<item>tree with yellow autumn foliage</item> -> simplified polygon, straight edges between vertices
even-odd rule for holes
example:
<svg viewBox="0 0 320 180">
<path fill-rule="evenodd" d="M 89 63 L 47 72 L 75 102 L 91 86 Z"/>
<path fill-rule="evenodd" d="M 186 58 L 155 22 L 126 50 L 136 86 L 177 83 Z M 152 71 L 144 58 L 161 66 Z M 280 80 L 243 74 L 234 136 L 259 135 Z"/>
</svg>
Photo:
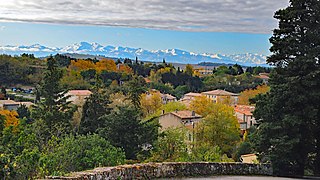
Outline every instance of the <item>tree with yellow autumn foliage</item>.
<svg viewBox="0 0 320 180">
<path fill-rule="evenodd" d="M 240 93 L 238 104 L 244 105 L 248 105 L 250 104 L 249 99 L 253 98 L 257 95 L 260 94 L 264 94 L 268 92 L 269 92 L 270 88 L 270 87 L 265 84 L 261 85 L 256 87 L 258 88 L 254 89 L 248 89 Z"/>
<path fill-rule="evenodd" d="M 10 126 L 17 127 L 19 124 L 18 113 L 16 111 L 4 110 L 0 110 L 0 115 L 4 116 L 5 121 L 4 122 L 4 127 L 8 127 Z"/>
<path fill-rule="evenodd" d="M 162 102 L 161 95 L 159 91 L 155 91 L 157 92 L 151 92 L 147 94 L 142 94 L 140 102 L 141 103 L 141 107 L 145 116 L 147 116 L 156 112 L 156 110 L 160 108 L 162 106 Z"/>
<path fill-rule="evenodd" d="M 236 145 L 240 140 L 240 132 L 239 125 L 237 119 L 234 114 L 234 111 L 232 107 L 228 105 L 219 103 L 214 103 L 208 98 L 204 96 L 200 96 L 195 98 L 190 104 L 189 109 L 194 111 L 199 114 L 203 116 L 203 118 L 196 127 L 196 146 L 203 144 L 208 144 L 213 147 L 216 146 L 220 147 L 222 152 L 227 154 L 231 156 L 234 152 Z"/>
</svg>

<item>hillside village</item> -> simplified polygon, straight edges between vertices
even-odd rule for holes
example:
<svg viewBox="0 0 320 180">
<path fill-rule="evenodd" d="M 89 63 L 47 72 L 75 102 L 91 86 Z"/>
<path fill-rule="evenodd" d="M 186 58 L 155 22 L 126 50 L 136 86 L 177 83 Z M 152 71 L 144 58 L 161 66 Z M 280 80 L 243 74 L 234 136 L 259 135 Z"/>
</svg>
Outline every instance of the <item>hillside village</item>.
<svg viewBox="0 0 320 180">
<path fill-rule="evenodd" d="M 119 165 L 126 161 L 140 162 L 187 161 L 208 161 L 212 162 L 231 161 L 257 162 L 257 158 L 245 157 L 253 152 L 251 148 L 241 146 L 248 140 L 248 134 L 253 133 L 258 122 L 253 116 L 254 102 L 250 100 L 258 94 L 269 92 L 268 83 L 269 69 L 261 67 L 249 67 L 243 68 L 239 65 L 213 67 L 211 71 L 193 68 L 195 67 L 187 63 L 184 70 L 164 61 L 158 64 L 144 63 L 143 61 L 126 59 L 116 61 L 108 59 L 97 60 L 93 59 L 73 59 L 63 55 L 54 55 L 42 61 L 27 53 L 19 57 L 1 55 L 0 67 L 4 70 L 1 77 L 0 111 L 2 126 L 2 139 L 13 135 L 16 139 L 25 138 L 38 146 L 28 148 L 27 141 L 22 142 L 23 149 L 13 151 L 4 145 L 10 143 L 14 144 L 19 142 L 12 139 L 4 142 L 1 146 L 7 153 L 3 157 L 19 157 L 30 156 L 32 152 L 37 154 L 32 161 L 28 162 L 15 161 L 20 169 L 24 166 L 23 172 L 10 164 L 6 165 L 20 175 L 27 173 L 31 177 L 33 173 L 49 175 L 53 173 L 64 174 L 71 170 L 76 171 L 96 167 L 94 164 L 66 169 L 68 165 L 58 166 L 59 158 L 65 158 L 66 163 L 70 157 L 63 157 L 59 152 L 80 153 L 69 151 L 63 141 L 68 141 L 76 147 L 83 143 L 110 143 L 106 148 L 117 154 L 111 161 L 97 161 L 105 165 Z M 56 159 L 51 166 L 36 165 L 38 161 L 45 161 L 50 157 Z M 57 151 L 46 151 L 47 144 L 55 140 Z M 32 139 L 24 133 L 35 135 L 36 139 Z M 95 155 L 110 156 L 98 151 Z M 101 144 L 96 144 L 91 147 L 101 147 Z M 86 159 L 78 159 L 80 163 Z M 80 143 L 76 138 L 82 138 Z M 84 155 L 83 158 L 92 158 Z M 10 69 L 5 65 L 9 63 Z M 42 171 L 39 167 L 47 170 Z M 42 130 L 37 130 L 40 126 Z"/>
</svg>

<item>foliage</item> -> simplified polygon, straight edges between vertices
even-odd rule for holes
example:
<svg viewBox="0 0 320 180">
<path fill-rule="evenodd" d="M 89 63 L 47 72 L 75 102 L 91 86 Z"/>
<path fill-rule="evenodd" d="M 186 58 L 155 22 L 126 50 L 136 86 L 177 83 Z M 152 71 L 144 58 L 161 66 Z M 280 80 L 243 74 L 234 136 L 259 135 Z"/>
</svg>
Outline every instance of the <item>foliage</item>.
<svg viewBox="0 0 320 180">
<path fill-rule="evenodd" d="M 202 120 L 196 127 L 196 139 L 197 143 L 202 144 L 206 144 L 212 146 L 216 146 L 222 149 L 221 150 L 222 154 L 226 154 L 230 157 L 234 152 L 235 148 L 240 139 L 240 131 L 238 121 L 234 115 L 234 111 L 232 107 L 224 104 L 218 104 L 214 103 L 208 98 L 204 96 L 200 96 L 195 98 L 190 104 L 190 109 L 203 116 Z"/>
<path fill-rule="evenodd" d="M 140 108 L 140 103 L 141 95 L 146 92 L 147 88 L 146 87 L 146 83 L 142 76 L 134 76 L 132 80 L 128 81 L 125 85 L 127 89 L 127 91 L 129 98 L 132 102 L 136 108 Z"/>
<path fill-rule="evenodd" d="M 166 104 L 162 104 L 162 106 L 161 107 L 157 109 L 157 111 L 149 116 L 148 117 L 149 119 L 154 117 L 158 117 L 162 114 L 164 113 L 168 113 L 178 110 L 178 111 L 182 110 L 186 110 L 187 109 L 185 105 L 177 101 L 173 102 L 170 102 Z"/>
<path fill-rule="evenodd" d="M 203 90 L 206 91 L 206 90 L 219 89 L 223 89 L 227 91 L 238 93 L 245 90 L 246 89 L 251 89 L 256 87 L 262 83 L 262 80 L 254 76 L 249 73 L 245 73 L 238 75 L 232 75 L 224 73 L 215 73 L 214 75 L 205 77 L 203 80 L 204 86 Z"/>
<path fill-rule="evenodd" d="M 40 158 L 39 163 L 40 168 L 43 175 L 62 175 L 68 172 L 85 170 L 86 169 L 91 169 L 100 166 L 112 166 L 124 163 L 125 156 L 123 152 L 120 148 L 115 148 L 107 141 L 103 138 L 95 134 L 86 136 L 82 135 L 76 136 L 71 135 L 67 136 L 61 140 L 53 136 L 49 142 L 43 153 Z"/>
<path fill-rule="evenodd" d="M 162 101 L 160 92 L 152 92 L 152 91 L 148 94 L 146 93 L 142 94 L 140 102 L 142 110 L 144 114 L 144 116 L 147 116 L 152 114 L 162 106 Z"/>
<path fill-rule="evenodd" d="M 104 115 L 101 119 L 104 123 L 102 127 L 98 129 L 101 136 L 109 140 L 112 145 L 122 148 L 125 152 L 127 159 L 137 159 L 137 153 L 141 151 L 144 146 L 152 145 L 154 140 L 156 139 L 157 130 L 157 126 L 154 126 L 147 121 L 143 122 L 140 117 L 140 111 L 134 107 L 130 106 L 122 106 L 112 110 L 110 114 Z"/>
<path fill-rule="evenodd" d="M 30 84 L 34 84 L 38 83 L 40 77 L 43 70 L 43 68 L 41 60 L 32 58 L 25 56 L 18 57 L 13 57 L 9 55 L 0 55 L 0 70 L 1 68 L 0 75 L 0 84 L 3 85 L 25 84 L 27 85 Z"/>
<path fill-rule="evenodd" d="M 65 95 L 60 85 L 60 80 L 62 77 L 62 70 L 58 69 L 56 61 L 51 56 L 47 60 L 47 69 L 44 75 L 43 82 L 41 83 L 41 87 L 40 91 L 41 95 L 44 99 L 34 108 L 32 112 L 32 116 L 36 121 L 41 119 L 44 120 L 46 126 L 50 129 L 50 133 L 52 133 L 58 136 L 63 132 L 67 132 L 71 130 L 71 122 L 73 114 L 77 107 L 70 105 L 71 102 L 66 100 L 70 97 Z"/>
<path fill-rule="evenodd" d="M 320 107 L 319 100 L 320 94 L 319 84 L 320 80 L 319 51 L 319 32 L 320 2 L 316 0 L 307 1 L 303 0 L 290 0 L 290 4 L 287 8 L 277 11 L 274 17 L 279 20 L 279 28 L 273 31 L 273 35 L 270 39 L 272 46 L 270 50 L 273 54 L 269 57 L 267 61 L 276 67 L 270 78 L 270 92 L 265 95 L 261 95 L 256 98 L 256 109 L 254 113 L 255 118 L 261 120 L 257 135 L 256 149 L 260 154 L 260 158 L 266 158 L 270 160 L 275 174 L 289 176 L 297 175 L 302 176 L 305 170 L 310 169 L 316 175 L 320 175 L 320 140 L 319 136 L 320 118 Z"/>
<path fill-rule="evenodd" d="M 107 107 L 110 102 L 109 99 L 109 93 L 104 90 L 100 87 L 96 87 L 93 92 L 86 101 L 82 109 L 82 116 L 80 124 L 79 133 L 85 135 L 89 133 L 96 133 L 98 128 L 103 124 L 99 117 L 101 117 L 106 114 L 109 113 L 109 109 Z"/>
<path fill-rule="evenodd" d="M 232 162 L 234 161 L 230 158 L 229 158 L 224 154 L 222 154 L 222 152 L 219 146 L 217 146 L 211 147 L 213 146 L 208 143 L 196 143 L 196 144 L 192 149 L 191 155 L 189 155 L 190 157 L 190 161 L 199 162 L 199 161 L 212 162 Z"/>
<path fill-rule="evenodd" d="M 4 116 L 5 120 L 4 123 L 4 127 L 8 127 L 10 126 L 17 127 L 19 123 L 18 114 L 16 111 L 4 110 L 0 110 L 0 116 Z"/>
<path fill-rule="evenodd" d="M 160 162 L 167 161 L 171 162 L 180 161 L 187 161 L 188 159 L 187 145 L 185 141 L 186 140 L 185 131 L 186 130 L 180 129 L 169 129 L 163 132 L 162 132 L 157 141 L 153 150 L 152 149 L 151 158 L 147 160 L 149 161 L 153 161 Z"/>
<path fill-rule="evenodd" d="M 247 105 L 251 104 L 250 103 L 249 100 L 253 98 L 259 94 L 264 94 L 268 92 L 269 92 L 270 88 L 270 87 L 265 84 L 258 86 L 254 89 L 248 89 L 240 93 L 239 99 L 238 100 L 238 104 Z"/>
</svg>

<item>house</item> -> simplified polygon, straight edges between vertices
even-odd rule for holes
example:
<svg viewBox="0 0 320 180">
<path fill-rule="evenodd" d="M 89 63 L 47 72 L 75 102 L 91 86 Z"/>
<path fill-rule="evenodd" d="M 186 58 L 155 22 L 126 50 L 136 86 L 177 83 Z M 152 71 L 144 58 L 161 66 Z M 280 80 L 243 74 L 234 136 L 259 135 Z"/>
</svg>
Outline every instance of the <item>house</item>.
<svg viewBox="0 0 320 180">
<path fill-rule="evenodd" d="M 169 94 L 164 94 L 162 93 L 158 90 L 154 89 L 150 89 L 150 90 L 146 92 L 146 98 L 151 98 L 152 94 L 159 94 L 161 98 L 161 103 L 164 104 L 168 104 L 166 103 L 177 101 L 177 98 Z"/>
<path fill-rule="evenodd" d="M 162 104 L 168 104 L 166 103 L 177 101 L 177 98 L 169 94 L 163 94 L 161 93 Z"/>
<path fill-rule="evenodd" d="M 191 92 L 186 94 L 185 94 L 179 101 L 187 106 L 189 106 L 192 100 L 193 100 L 197 97 L 199 97 L 203 96 L 203 95 L 199 93 L 195 93 Z"/>
<path fill-rule="evenodd" d="M 11 100 L 0 100 L 0 109 L 11 110 L 9 111 L 14 110 L 16 111 L 19 107 L 19 106 L 24 105 L 28 108 L 29 108 L 33 105 L 35 104 L 31 102 L 18 102 Z"/>
<path fill-rule="evenodd" d="M 254 106 L 242 105 L 236 105 L 234 108 L 235 114 L 237 118 L 240 125 L 240 128 L 243 132 L 256 124 L 258 124 L 253 116 L 252 112 L 253 112 L 255 108 Z"/>
<path fill-rule="evenodd" d="M 19 103 L 12 100 L 0 100 L 0 109 L 13 110 L 17 110 L 20 105 Z"/>
<path fill-rule="evenodd" d="M 73 104 L 81 106 L 85 103 L 86 98 L 88 98 L 92 93 L 91 91 L 87 90 L 69 90 L 66 94 L 66 96 L 71 96 L 68 99 L 69 102 L 70 100 Z"/>
<path fill-rule="evenodd" d="M 258 78 L 263 80 L 261 81 L 266 84 L 268 84 L 269 79 L 269 75 L 271 74 L 267 73 L 259 73 L 259 76 L 255 76 Z"/>
<path fill-rule="evenodd" d="M 161 129 L 159 130 L 163 131 L 170 128 L 181 128 L 183 127 L 187 129 L 188 130 L 187 134 L 189 143 L 194 141 L 194 132 L 196 124 L 201 121 L 202 117 L 201 115 L 197 114 L 193 111 L 185 110 L 182 111 L 176 111 L 164 114 L 159 117 L 159 123 L 161 127 Z"/>
<path fill-rule="evenodd" d="M 189 131 L 188 133 L 188 137 L 189 141 L 194 141 L 194 135 L 193 137 L 195 125 L 199 122 L 201 121 L 202 117 L 201 115 L 197 114 L 193 111 L 185 110 L 181 111 L 176 111 L 164 114 L 159 117 L 159 123 L 161 127 L 161 129 L 159 130 L 163 131 L 170 128 L 179 128 L 184 127 Z"/>
<path fill-rule="evenodd" d="M 239 94 L 237 94 L 223 90 L 217 89 L 217 90 L 202 92 L 201 94 L 205 95 L 206 97 L 210 99 L 215 103 L 226 103 L 232 105 L 233 105 L 237 104 L 238 100 L 238 98 Z"/>
<path fill-rule="evenodd" d="M 213 70 L 211 69 L 197 68 L 199 69 L 194 69 L 195 73 L 199 75 L 200 77 L 204 77 L 210 75 L 214 74 L 213 73 Z"/>
</svg>

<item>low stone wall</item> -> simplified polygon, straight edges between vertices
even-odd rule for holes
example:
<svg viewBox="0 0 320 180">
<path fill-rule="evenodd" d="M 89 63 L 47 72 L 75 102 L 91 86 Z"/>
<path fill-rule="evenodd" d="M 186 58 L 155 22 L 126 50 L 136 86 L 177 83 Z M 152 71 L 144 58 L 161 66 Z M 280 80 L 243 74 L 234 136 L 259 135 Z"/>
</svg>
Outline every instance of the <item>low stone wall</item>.
<svg viewBox="0 0 320 180">
<path fill-rule="evenodd" d="M 166 163 L 148 163 L 144 164 L 124 165 L 113 167 L 106 167 L 96 168 L 92 170 L 81 172 L 76 172 L 71 174 L 67 177 L 47 177 L 47 179 L 89 180 L 119 179 L 148 179 L 161 178 L 180 177 L 201 176 L 224 175 L 272 175 L 272 170 L 271 165 L 267 164 L 256 164 L 234 163 L 205 163 L 207 162 L 191 163 L 186 162 L 178 163 L 172 163 L 168 162 Z"/>
</svg>

